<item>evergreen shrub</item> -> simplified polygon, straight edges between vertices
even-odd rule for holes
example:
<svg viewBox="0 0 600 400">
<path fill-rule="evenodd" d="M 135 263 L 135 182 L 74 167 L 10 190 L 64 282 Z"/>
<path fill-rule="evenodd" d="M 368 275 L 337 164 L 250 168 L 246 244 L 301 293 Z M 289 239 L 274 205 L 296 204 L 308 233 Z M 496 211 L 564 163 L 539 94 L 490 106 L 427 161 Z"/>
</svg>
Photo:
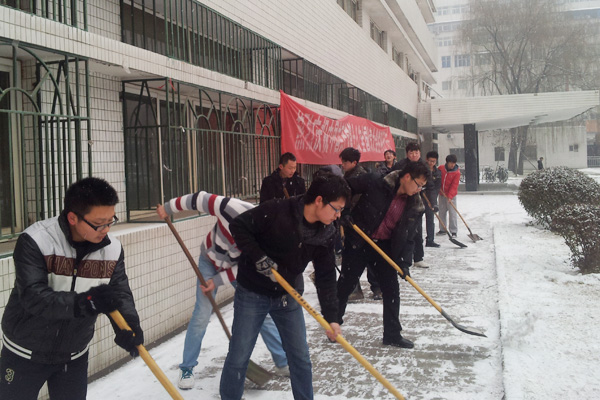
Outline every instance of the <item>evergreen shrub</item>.
<svg viewBox="0 0 600 400">
<path fill-rule="evenodd" d="M 563 206 L 578 204 L 600 204 L 600 185 L 596 181 L 577 170 L 562 166 L 535 171 L 521 181 L 518 196 L 520 202 L 528 214 L 543 226 L 550 228 L 554 211 Z"/>
<path fill-rule="evenodd" d="M 600 272 L 600 207 L 597 203 L 593 205 L 587 204 L 569 205 L 563 206 L 556 210 L 552 218 L 552 230 L 563 236 L 564 239 L 571 252 L 571 260 L 574 267 L 579 268 L 583 274 Z"/>
</svg>

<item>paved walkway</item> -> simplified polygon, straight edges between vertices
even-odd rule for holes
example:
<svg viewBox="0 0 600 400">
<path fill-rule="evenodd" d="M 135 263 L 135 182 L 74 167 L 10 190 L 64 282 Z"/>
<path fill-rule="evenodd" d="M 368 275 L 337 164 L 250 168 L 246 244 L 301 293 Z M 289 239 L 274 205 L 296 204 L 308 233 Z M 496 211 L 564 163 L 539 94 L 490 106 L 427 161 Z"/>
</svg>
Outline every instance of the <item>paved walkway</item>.
<svg viewBox="0 0 600 400">
<path fill-rule="evenodd" d="M 482 329 L 488 338 L 465 334 L 455 328 L 407 282 L 401 281 L 401 319 L 404 336 L 415 342 L 415 350 L 406 350 L 382 346 L 382 303 L 368 298 L 348 306 L 343 329 L 343 336 L 368 360 L 408 399 L 501 399 L 503 395 L 501 351 L 499 333 L 496 274 L 492 219 L 501 215 L 502 210 L 470 216 L 464 212 L 472 231 L 486 240 L 474 243 L 466 236 L 468 231 L 460 224 L 458 240 L 469 246 L 462 250 L 449 241 L 447 236 L 439 236 L 435 239 L 443 246 L 438 249 L 426 249 L 426 261 L 432 265 L 429 269 L 411 268 L 411 274 L 415 282 L 457 322 L 467 327 Z M 391 394 L 355 360 L 337 344 L 329 344 L 325 339 L 321 328 L 312 317 L 307 316 L 308 333 L 313 365 L 315 394 L 341 398 L 374 399 L 394 398 Z M 289 391 L 289 380 L 280 378 L 270 381 L 263 389 L 252 390 L 252 384 L 247 385 L 247 398 L 260 398 L 252 396 L 263 391 Z M 459 201 L 462 209 L 467 210 L 470 202 L 484 201 L 482 196 L 462 195 Z M 307 281 L 305 297 L 313 306 L 318 304 L 314 286 Z M 371 294 L 365 273 L 360 282 L 366 296 Z M 269 365 L 268 357 L 259 363 Z"/>
</svg>

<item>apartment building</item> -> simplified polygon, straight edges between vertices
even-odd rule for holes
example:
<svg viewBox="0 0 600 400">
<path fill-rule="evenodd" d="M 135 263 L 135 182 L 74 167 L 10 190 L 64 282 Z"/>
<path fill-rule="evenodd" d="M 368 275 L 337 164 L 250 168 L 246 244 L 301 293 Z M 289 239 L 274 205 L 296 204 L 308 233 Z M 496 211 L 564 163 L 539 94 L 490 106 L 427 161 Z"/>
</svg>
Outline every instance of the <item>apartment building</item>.
<svg viewBox="0 0 600 400">
<path fill-rule="evenodd" d="M 107 179 L 118 191 L 120 202 L 116 210 L 120 223 L 111 230 L 124 244 L 128 273 L 148 343 L 158 340 L 186 326 L 194 303 L 195 279 L 187 260 L 166 226 L 156 220 L 155 205 L 176 196 L 201 190 L 256 201 L 262 178 L 276 168 L 280 150 L 279 91 L 289 94 L 304 105 L 332 119 L 353 114 L 390 127 L 400 154 L 407 140 L 418 137 L 417 104 L 429 98 L 437 63 L 436 46 L 426 24 L 433 23 L 435 10 L 432 0 L 400 1 L 351 0 L 261 1 L 130 0 L 24 1 L 0 0 L 0 316 L 15 279 L 11 252 L 18 234 L 33 222 L 59 214 L 65 190 L 74 180 L 91 175 Z M 100 318 L 90 355 L 90 374 L 95 374 L 128 356 L 113 344 L 112 329 L 106 318 Z M 214 223 L 213 217 L 190 215 L 175 224 L 194 256 L 198 257 L 200 243 Z M 226 289 L 217 296 L 222 300 L 232 293 Z"/>
<path fill-rule="evenodd" d="M 436 22 L 429 25 L 437 46 L 439 68 L 431 97 L 449 99 L 494 95 L 478 85 L 476 77 L 478 69 L 483 69 L 490 64 L 490 54 L 474 52 L 469 44 L 463 41 L 460 30 L 461 24 L 469 18 L 470 0 L 436 0 Z M 598 112 L 593 110 L 582 117 L 548 124 L 532 125 L 529 129 L 529 143 L 523 151 L 525 159 L 524 170 L 535 170 L 537 166 L 536 160 L 540 157 L 544 157 L 546 166 L 564 165 L 575 168 L 583 168 L 587 166 L 586 149 L 590 146 L 597 148 L 595 141 L 595 133 L 591 129 L 597 124 L 586 122 L 588 120 L 597 121 Z M 507 167 L 510 144 L 510 133 L 506 130 L 479 131 L 479 164 L 481 168 L 501 166 Z M 568 15 L 574 22 L 600 27 L 600 0 L 556 0 L 557 8 Z M 457 154 L 460 164 L 464 163 L 464 136 L 462 132 L 446 131 L 440 132 L 438 143 L 441 156 L 451 153 Z M 561 90 L 568 91 L 581 89 L 571 85 L 567 82 Z M 589 72 L 598 74 L 597 68 L 590 68 Z"/>
</svg>

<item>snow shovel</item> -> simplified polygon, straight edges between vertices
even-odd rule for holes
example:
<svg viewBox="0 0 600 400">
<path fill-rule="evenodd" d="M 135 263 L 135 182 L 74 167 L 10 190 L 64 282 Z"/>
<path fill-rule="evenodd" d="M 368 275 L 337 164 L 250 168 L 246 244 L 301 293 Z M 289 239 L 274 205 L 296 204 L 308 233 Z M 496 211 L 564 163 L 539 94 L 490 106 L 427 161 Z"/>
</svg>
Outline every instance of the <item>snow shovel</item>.
<svg viewBox="0 0 600 400">
<path fill-rule="evenodd" d="M 457 329 L 465 333 L 477 336 L 488 337 L 480 330 L 466 327 L 454 322 L 452 318 L 429 296 L 414 282 L 410 276 L 404 276 L 403 272 L 399 266 L 382 250 L 356 225 L 351 224 L 355 231 L 377 251 L 393 268 L 397 270 L 401 277 L 411 284 L 418 292 L 426 298 L 428 302 L 432 305 Z"/>
<path fill-rule="evenodd" d="M 440 225 L 443 227 L 446 232 L 448 236 L 450 241 L 455 244 L 461 248 L 466 248 L 467 246 L 453 238 L 446 226 L 442 221 L 437 212 L 434 212 L 434 213 L 439 221 Z M 429 207 L 429 208 L 433 210 L 433 208 L 429 200 L 425 194 L 426 193 L 422 193 L 422 194 L 426 201 Z"/>
<path fill-rule="evenodd" d="M 473 242 L 477 242 L 479 240 L 483 240 L 483 238 L 482 238 L 476 234 L 473 234 L 471 230 L 466 222 L 451 200 L 449 199 L 443 191 L 441 191 L 442 195 L 446 198 L 448 202 L 457 213 L 467 228 L 470 234 L 468 236 Z"/>
<path fill-rule="evenodd" d="M 268 382 L 274 375 L 250 360 L 248 366 L 246 377 L 259 386 L 262 386 Z M 195 273 L 203 286 L 207 286 L 206 282 L 203 277 L 196 263 L 173 224 L 168 216 L 164 218 L 188 259 Z M 228 327 L 221 314 L 218 306 L 211 293 L 205 293 L 211 303 L 212 307 L 220 322 L 229 340 L 231 339 L 231 334 Z"/>
<path fill-rule="evenodd" d="M 358 360 L 374 377 L 398 399 L 404 400 L 404 398 L 390 382 L 384 377 L 351 345 L 340 335 L 338 334 L 335 340 L 342 345 L 342 347 Z M 275 269 L 271 269 L 271 271 L 280 285 L 310 314 L 318 321 L 325 330 L 332 331 L 332 329 L 328 322 L 311 307 L 306 301 Z"/>
<path fill-rule="evenodd" d="M 143 345 L 138 345 L 137 348 L 140 356 L 173 399 L 178 400 L 184 400 L 178 391 L 173 385 L 148 352 Z M 120 329 L 129 330 L 131 331 L 131 329 L 119 311 L 116 310 L 109 313 L 110 316 Z"/>
</svg>

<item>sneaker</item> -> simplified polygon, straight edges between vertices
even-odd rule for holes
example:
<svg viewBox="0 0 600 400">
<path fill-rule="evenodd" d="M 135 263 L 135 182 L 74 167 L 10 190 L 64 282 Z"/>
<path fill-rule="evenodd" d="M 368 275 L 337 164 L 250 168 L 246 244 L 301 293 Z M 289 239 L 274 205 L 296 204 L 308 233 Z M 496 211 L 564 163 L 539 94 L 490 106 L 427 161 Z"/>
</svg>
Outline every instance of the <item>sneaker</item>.
<svg viewBox="0 0 600 400">
<path fill-rule="evenodd" d="M 426 247 L 430 247 L 439 248 L 440 246 L 441 245 L 432 241 L 429 242 L 426 242 Z"/>
<path fill-rule="evenodd" d="M 348 302 L 356 301 L 364 299 L 364 295 L 361 288 L 360 283 L 358 283 L 355 287 L 353 291 L 350 295 L 348 299 Z"/>
<path fill-rule="evenodd" d="M 386 345 L 403 348 L 410 349 L 414 348 L 414 343 L 411 341 L 407 339 L 400 336 L 399 340 L 388 340 L 384 339 L 382 344 Z"/>
<path fill-rule="evenodd" d="M 457 237 L 457 233 L 452 233 L 451 236 L 453 237 Z"/>
<path fill-rule="evenodd" d="M 448 232 L 444 231 L 441 230 L 437 232 L 437 235 L 446 235 L 447 233 Z"/>
<path fill-rule="evenodd" d="M 429 268 L 429 265 L 425 262 L 422 260 L 414 263 L 414 267 L 423 268 Z"/>
<path fill-rule="evenodd" d="M 382 300 L 382 294 L 381 289 L 377 288 L 373 290 L 373 294 L 372 299 L 375 300 Z"/>
<path fill-rule="evenodd" d="M 191 389 L 194 387 L 195 379 L 193 373 L 193 369 L 191 368 L 180 368 L 180 373 L 178 382 L 178 386 L 180 389 L 187 390 Z"/>
<path fill-rule="evenodd" d="M 286 365 L 282 367 L 275 367 L 275 375 L 280 376 L 289 377 L 290 375 L 289 367 L 290 366 Z"/>
</svg>

